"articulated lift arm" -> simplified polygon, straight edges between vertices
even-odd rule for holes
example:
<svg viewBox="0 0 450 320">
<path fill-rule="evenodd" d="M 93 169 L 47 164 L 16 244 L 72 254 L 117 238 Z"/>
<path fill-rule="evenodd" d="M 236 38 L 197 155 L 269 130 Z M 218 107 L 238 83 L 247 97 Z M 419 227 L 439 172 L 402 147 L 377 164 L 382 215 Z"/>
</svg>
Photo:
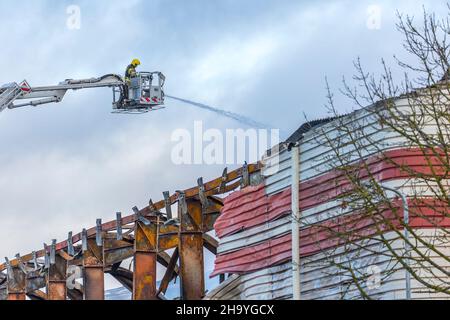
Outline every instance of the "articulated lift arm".
<svg viewBox="0 0 450 320">
<path fill-rule="evenodd" d="M 114 98 L 113 107 L 116 112 L 136 110 L 142 112 L 150 111 L 164 105 L 164 97 L 163 86 L 165 78 L 160 72 L 144 73 L 139 73 L 131 88 L 128 88 L 121 76 L 113 74 L 106 75 L 99 78 L 95 78 L 75 80 L 72 79 L 66 80 L 54 86 L 32 87 L 24 80 L 21 84 L 11 83 L 0 87 L 0 112 L 7 108 L 12 109 L 27 106 L 36 106 L 51 103 L 56 103 L 61 102 L 68 90 L 78 90 L 82 89 L 108 87 L 113 89 Z M 154 77 L 159 77 L 158 85 L 152 85 Z M 134 96 L 129 97 L 130 93 Z"/>
</svg>

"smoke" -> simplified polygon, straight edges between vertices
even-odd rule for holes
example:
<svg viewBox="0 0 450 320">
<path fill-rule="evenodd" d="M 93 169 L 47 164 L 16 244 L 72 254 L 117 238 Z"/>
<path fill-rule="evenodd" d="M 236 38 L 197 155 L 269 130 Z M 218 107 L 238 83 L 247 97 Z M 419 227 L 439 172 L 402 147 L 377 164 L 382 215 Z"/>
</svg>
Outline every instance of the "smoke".
<svg viewBox="0 0 450 320">
<path fill-rule="evenodd" d="M 254 128 L 265 129 L 270 129 L 270 126 L 262 123 L 257 122 L 247 117 L 231 112 L 203 104 L 180 98 L 172 96 L 166 95 L 166 97 L 175 100 L 188 104 L 213 112 L 222 116 L 227 117 Z"/>
</svg>

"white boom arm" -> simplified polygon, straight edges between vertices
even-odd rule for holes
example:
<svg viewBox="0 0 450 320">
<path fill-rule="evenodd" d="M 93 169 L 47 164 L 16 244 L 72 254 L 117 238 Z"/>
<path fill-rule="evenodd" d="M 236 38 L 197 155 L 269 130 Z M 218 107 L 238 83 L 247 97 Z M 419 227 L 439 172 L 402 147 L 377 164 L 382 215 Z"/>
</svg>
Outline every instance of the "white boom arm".
<svg viewBox="0 0 450 320">
<path fill-rule="evenodd" d="M 125 83 L 121 76 L 113 74 L 109 74 L 99 78 L 95 78 L 76 80 L 71 79 L 66 80 L 55 86 L 30 87 L 26 81 L 23 81 L 20 85 L 16 83 L 11 83 L 0 87 L 0 112 L 7 108 L 12 109 L 27 106 L 35 106 L 50 103 L 56 103 L 62 101 L 65 95 L 68 90 L 77 90 L 89 88 L 109 87 L 111 88 L 120 87 L 124 87 Z M 15 102 L 18 100 L 24 100 L 20 103 Z"/>
</svg>

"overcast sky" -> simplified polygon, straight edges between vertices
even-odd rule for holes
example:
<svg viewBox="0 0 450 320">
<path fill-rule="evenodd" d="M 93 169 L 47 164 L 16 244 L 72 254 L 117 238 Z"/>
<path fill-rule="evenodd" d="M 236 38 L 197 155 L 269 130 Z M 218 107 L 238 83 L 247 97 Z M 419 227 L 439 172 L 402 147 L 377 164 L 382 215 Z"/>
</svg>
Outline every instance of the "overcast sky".
<svg viewBox="0 0 450 320">
<path fill-rule="evenodd" d="M 283 139 L 304 121 L 303 112 L 312 120 L 326 115 L 324 81 L 326 75 L 333 88 L 339 88 L 342 75 L 352 75 L 352 61 L 359 56 L 369 71 L 378 71 L 380 60 L 402 52 L 401 38 L 395 30 L 395 10 L 420 16 L 423 6 L 438 13 L 446 13 L 444 1 L 266 1 L 260 0 L 180 1 L 111 1 L 52 1 L 34 0 L 12 1 L 0 0 L 0 84 L 26 79 L 33 86 L 55 84 L 67 78 L 86 78 L 111 73 L 122 73 L 132 58 L 139 58 L 145 71 L 161 70 L 167 77 L 166 93 L 233 111 L 283 130 Z M 208 180 L 221 174 L 223 165 L 174 165 L 171 160 L 171 135 L 177 128 L 192 131 L 194 122 L 201 120 L 206 128 L 247 128 L 236 122 L 178 102 L 167 100 L 166 110 L 143 115 L 111 115 L 111 93 L 109 88 L 68 93 L 63 103 L 34 108 L 7 110 L 0 115 L 0 220 L 3 227 L 0 236 L 0 257 L 37 250 L 52 238 L 64 239 L 69 231 L 79 232 L 83 227 L 95 226 L 95 219 L 113 220 L 117 210 L 129 215 L 133 206 L 146 206 L 150 197 L 156 201 L 162 199 L 162 191 L 189 188 L 201 176 Z M 69 5 L 78 5 L 81 13 L 80 29 L 70 29 L 67 25 Z M 373 8 L 381 10 L 379 25 L 373 22 Z M 339 105 L 342 112 L 354 107 L 343 102 Z"/>
</svg>

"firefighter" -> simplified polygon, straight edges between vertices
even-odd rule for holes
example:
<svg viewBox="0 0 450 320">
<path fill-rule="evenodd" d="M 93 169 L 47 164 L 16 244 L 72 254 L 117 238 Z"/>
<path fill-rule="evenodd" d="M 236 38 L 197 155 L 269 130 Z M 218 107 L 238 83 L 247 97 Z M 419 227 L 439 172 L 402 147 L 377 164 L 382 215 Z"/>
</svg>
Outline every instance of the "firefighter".
<svg viewBox="0 0 450 320">
<path fill-rule="evenodd" d="M 126 99 L 128 99 L 129 88 L 131 83 L 131 79 L 135 77 L 136 77 L 137 72 L 136 71 L 136 67 L 140 65 L 141 63 L 139 59 L 133 59 L 130 65 L 126 68 L 125 75 L 125 82 L 127 87 L 125 91 Z"/>
</svg>

